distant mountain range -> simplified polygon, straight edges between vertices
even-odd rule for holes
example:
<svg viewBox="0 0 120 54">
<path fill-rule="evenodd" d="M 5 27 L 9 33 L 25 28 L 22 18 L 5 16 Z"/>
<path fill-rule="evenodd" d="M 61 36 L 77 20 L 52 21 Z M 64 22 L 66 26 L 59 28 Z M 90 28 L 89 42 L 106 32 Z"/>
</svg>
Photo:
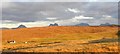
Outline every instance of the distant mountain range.
<svg viewBox="0 0 120 54">
<path fill-rule="evenodd" d="M 75 25 L 76 26 L 89 26 L 89 24 L 87 23 L 82 23 Z"/>
<path fill-rule="evenodd" d="M 111 26 L 113 24 L 107 23 L 103 24 L 100 24 L 100 26 Z"/>
<path fill-rule="evenodd" d="M 28 28 L 26 26 L 21 24 L 22 25 L 17 26 L 19 27 L 13 28 L 5 28 L 7 27 L 0 28 L 0 30 L 3 29 L 1 30 L 12 29 L 24 28 Z M 92 26 L 87 23 L 79 23 L 81 24 L 71 25 L 67 25 L 70 26 Z M 98 26 L 120 26 L 120 25 L 113 24 L 107 23 L 103 23 L 105 24 L 101 24 Z M 59 26 L 58 23 L 53 23 L 55 24 L 49 24 L 49 26 Z"/>
<path fill-rule="evenodd" d="M 120 26 L 120 25 L 112 24 L 108 23 L 104 23 L 104 24 L 97 25 L 100 26 Z M 92 26 L 87 23 L 81 23 L 79 24 L 74 25 L 77 26 Z"/>
<path fill-rule="evenodd" d="M 5 28 L 7 27 L 0 28 L 0 29 L 5 30 L 9 29 L 13 29 L 24 28 L 28 28 L 24 25 L 20 25 L 16 28 Z"/>
</svg>

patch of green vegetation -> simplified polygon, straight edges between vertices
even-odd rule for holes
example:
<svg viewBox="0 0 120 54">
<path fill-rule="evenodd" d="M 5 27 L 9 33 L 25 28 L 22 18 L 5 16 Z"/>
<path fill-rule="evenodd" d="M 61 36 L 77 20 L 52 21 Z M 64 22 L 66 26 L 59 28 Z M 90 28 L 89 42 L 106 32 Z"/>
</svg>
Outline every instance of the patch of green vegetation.
<svg viewBox="0 0 120 54">
<path fill-rule="evenodd" d="M 32 40 L 36 41 L 38 43 L 51 42 L 61 42 L 65 40 L 61 40 L 56 38 L 33 38 Z"/>
</svg>

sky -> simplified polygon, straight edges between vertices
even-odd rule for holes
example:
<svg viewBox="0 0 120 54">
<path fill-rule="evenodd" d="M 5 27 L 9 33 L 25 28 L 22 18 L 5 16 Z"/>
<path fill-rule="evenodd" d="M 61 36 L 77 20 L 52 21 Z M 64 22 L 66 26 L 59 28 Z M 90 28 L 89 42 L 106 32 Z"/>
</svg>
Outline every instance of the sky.
<svg viewBox="0 0 120 54">
<path fill-rule="evenodd" d="M 72 1 L 66 0 L 67 1 L 59 0 L 60 1 L 52 0 L 53 1 L 47 0 L 3 0 L 2 3 L 2 5 L 0 5 L 0 9 L 2 14 L 0 19 L 0 22 L 2 22 L 0 25 L 3 25 L 1 26 L 0 27 L 2 27 L 13 28 L 19 26 L 21 24 L 26 25 L 28 27 L 40 27 L 47 26 L 52 23 L 58 23 L 58 24 L 63 26 L 68 25 L 74 25 L 82 23 L 87 23 L 91 25 L 99 25 L 105 23 L 118 24 L 118 1 L 120 0 L 103 0 L 105 1 L 97 0 L 70 0 Z"/>
</svg>

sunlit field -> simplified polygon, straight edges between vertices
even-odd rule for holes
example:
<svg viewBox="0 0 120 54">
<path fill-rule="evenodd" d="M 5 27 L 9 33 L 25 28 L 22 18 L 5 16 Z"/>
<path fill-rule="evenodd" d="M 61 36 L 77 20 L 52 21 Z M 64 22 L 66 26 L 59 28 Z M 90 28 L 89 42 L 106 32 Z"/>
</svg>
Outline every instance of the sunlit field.
<svg viewBox="0 0 120 54">
<path fill-rule="evenodd" d="M 13 29 L 5 30 L 1 30 L 2 32 L 2 48 L 3 52 L 118 52 L 118 34 L 117 36 L 118 31 L 118 27 L 112 26 L 114 27 L 106 26 L 51 26 L 49 27 L 41 27 L 27 28 Z M 10 43 L 6 42 L 9 41 L 12 40 L 16 41 L 16 43 Z"/>
</svg>

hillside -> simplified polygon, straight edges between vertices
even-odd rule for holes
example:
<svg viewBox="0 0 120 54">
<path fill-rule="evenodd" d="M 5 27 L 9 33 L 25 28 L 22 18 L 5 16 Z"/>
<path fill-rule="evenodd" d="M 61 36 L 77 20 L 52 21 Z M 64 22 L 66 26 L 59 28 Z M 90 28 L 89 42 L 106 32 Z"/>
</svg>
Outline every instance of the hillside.
<svg viewBox="0 0 120 54">
<path fill-rule="evenodd" d="M 10 30 L 3 30 L 2 33 L 3 41 L 6 40 L 14 39 L 17 40 L 23 40 L 31 38 L 37 38 L 50 37 L 54 37 L 60 34 L 72 34 L 76 33 L 74 34 L 78 33 L 80 34 L 87 33 L 93 34 L 96 33 L 100 33 L 107 32 L 109 35 L 110 32 L 114 33 L 113 36 L 116 32 L 117 34 L 117 27 L 91 27 L 83 26 L 85 27 L 75 26 L 64 26 L 66 27 L 62 26 L 58 26 L 60 27 L 54 26 L 52 27 L 43 27 L 29 28 L 25 28 Z M 104 35 L 106 35 L 105 33 Z"/>
<path fill-rule="evenodd" d="M 35 50 L 35 52 L 47 52 L 52 51 L 50 52 L 58 51 L 62 51 L 62 52 L 67 50 L 70 51 L 75 51 L 77 49 L 79 51 L 88 51 L 92 52 L 91 51 L 90 49 L 93 49 L 93 48 L 92 48 L 88 46 L 94 46 L 94 49 L 94 50 L 96 50 L 96 52 L 112 52 L 117 51 L 118 47 L 117 49 L 117 37 L 118 39 L 117 35 L 118 27 L 101 26 L 51 26 L 49 27 L 41 27 L 27 28 L 23 28 L 7 30 L 2 30 L 2 36 L 3 48 L 4 50 L 2 51 L 8 50 L 12 50 L 24 52 L 24 51 L 28 51 L 32 52 L 34 48 Z M 11 45 L 6 42 L 10 40 L 14 40 L 17 42 L 14 44 Z M 109 49 L 105 48 L 107 49 L 103 49 L 101 48 L 105 45 L 102 43 L 106 43 L 105 44 Z M 28 42 L 30 44 L 25 44 L 24 42 Z M 67 48 L 71 48 L 66 50 L 66 46 L 68 46 Z M 83 49 L 78 49 L 76 48 L 81 48 Z M 91 44 L 91 43 L 95 43 L 96 44 Z M 50 49 L 51 45 L 53 48 L 51 48 Z M 86 47 L 87 45 L 87 49 Z M 49 48 L 47 49 L 45 48 Z M 62 44 L 64 45 L 61 45 Z M 80 46 L 81 45 L 83 46 Z M 41 47 L 43 48 L 40 48 Z M 60 50 L 61 49 L 63 50 Z"/>
</svg>

